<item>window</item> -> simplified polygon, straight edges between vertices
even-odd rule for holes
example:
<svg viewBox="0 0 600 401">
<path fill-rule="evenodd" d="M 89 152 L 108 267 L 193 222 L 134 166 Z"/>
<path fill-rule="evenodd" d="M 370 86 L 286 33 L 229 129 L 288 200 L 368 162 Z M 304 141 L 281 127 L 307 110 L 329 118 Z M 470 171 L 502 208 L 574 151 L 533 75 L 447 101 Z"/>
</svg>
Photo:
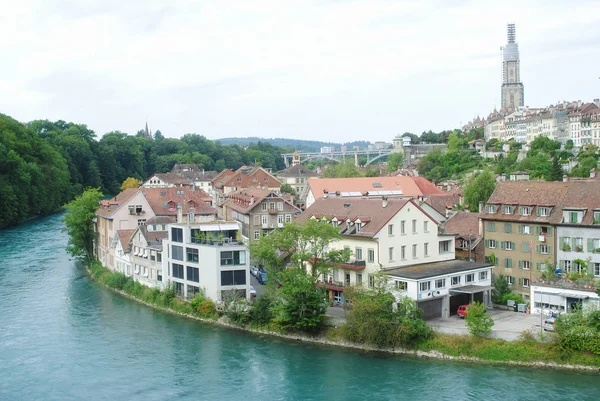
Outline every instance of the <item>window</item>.
<svg viewBox="0 0 600 401">
<path fill-rule="evenodd" d="M 531 251 L 530 243 L 528 242 L 522 242 L 522 252 L 526 253 L 530 253 Z"/>
<path fill-rule="evenodd" d="M 512 268 L 512 259 L 508 258 L 506 258 L 505 261 L 504 267 L 507 268 Z"/>
<path fill-rule="evenodd" d="M 156 259 L 157 262 L 162 262 L 162 254 L 161 252 L 157 252 Z"/>
<path fill-rule="evenodd" d="M 283 202 L 277 202 L 277 210 L 282 211 L 283 211 Z"/>
<path fill-rule="evenodd" d="M 504 228 L 504 232 L 507 233 L 512 233 L 512 224 L 508 223 L 505 223 Z"/>
<path fill-rule="evenodd" d="M 502 241 L 501 244 L 501 249 L 509 250 L 510 251 L 514 250 L 515 246 L 515 243 L 510 241 Z"/>
<path fill-rule="evenodd" d="M 404 235 L 405 233 L 405 221 L 401 221 L 401 234 Z"/>
<path fill-rule="evenodd" d="M 451 285 L 460 285 L 461 283 L 461 276 L 453 276 L 451 279 Z"/>
<path fill-rule="evenodd" d="M 175 287 L 174 289 L 177 296 L 183 296 L 183 292 L 184 286 L 183 284 L 179 282 L 175 282 Z"/>
<path fill-rule="evenodd" d="M 491 222 L 488 222 L 487 227 L 489 232 L 494 232 L 496 231 L 495 227 L 495 223 Z"/>
<path fill-rule="evenodd" d="M 451 245 L 450 247 L 451 240 L 446 240 L 448 241 L 440 241 L 439 244 L 439 253 L 447 253 L 451 251 Z"/>
<path fill-rule="evenodd" d="M 593 263 L 593 275 L 596 276 L 600 276 L 600 263 Z"/>
<path fill-rule="evenodd" d="M 172 276 L 175 278 L 184 279 L 184 272 L 183 265 L 173 263 L 172 266 Z"/>
<path fill-rule="evenodd" d="M 393 247 L 389 247 L 388 251 L 389 255 L 389 261 L 393 261 L 394 259 L 394 249 Z"/>
<path fill-rule="evenodd" d="M 526 270 L 530 270 L 530 261 L 526 260 L 520 260 L 519 263 L 519 268 Z"/>
<path fill-rule="evenodd" d="M 518 233 L 520 234 L 529 235 L 530 233 L 530 226 L 528 225 L 519 225 L 518 228 Z"/>
<path fill-rule="evenodd" d="M 375 285 L 375 277 L 373 275 L 369 275 L 368 278 L 369 283 L 369 287 L 374 287 Z"/>
<path fill-rule="evenodd" d="M 428 223 L 429 223 L 428 221 L 424 221 L 423 228 L 424 226 L 423 230 L 426 234 L 427 233 L 429 232 L 428 227 Z"/>
<path fill-rule="evenodd" d="M 412 256 L 413 258 L 417 258 L 417 244 L 413 244 L 412 247 Z"/>
<path fill-rule="evenodd" d="M 183 258 L 183 247 L 174 245 L 172 245 L 172 256 L 171 254 L 172 259 L 181 261 L 185 260 Z"/>
<path fill-rule="evenodd" d="M 267 211 L 267 203 L 263 202 L 261 205 L 262 211 Z"/>
<path fill-rule="evenodd" d="M 394 228 L 393 224 L 388 224 L 388 236 L 393 236 L 394 234 Z"/>
<path fill-rule="evenodd" d="M 401 260 L 405 260 L 406 258 L 406 246 L 402 245 L 401 248 Z"/>
<path fill-rule="evenodd" d="M 221 251 L 221 265 L 244 265 L 246 262 L 245 253 L 244 249 L 239 251 Z"/>
<path fill-rule="evenodd" d="M 536 253 L 543 254 L 550 254 L 551 252 L 551 246 L 547 245 L 536 245 Z"/>
<path fill-rule="evenodd" d="M 531 214 L 532 208 L 528 206 L 524 206 L 520 207 L 520 214 L 524 216 L 529 216 Z"/>
<path fill-rule="evenodd" d="M 571 267 L 572 263 L 570 260 L 562 260 L 561 266 L 563 270 L 568 272 L 571 271 Z"/>
<path fill-rule="evenodd" d="M 530 283 L 529 279 L 527 278 L 523 278 L 522 285 L 524 287 L 529 287 Z"/>
<path fill-rule="evenodd" d="M 431 282 L 427 281 L 428 282 L 420 282 L 419 287 L 420 285 L 420 291 L 429 291 L 431 286 Z"/>
<path fill-rule="evenodd" d="M 594 211 L 593 214 L 593 224 L 600 224 L 600 211 Z"/>
<path fill-rule="evenodd" d="M 514 285 L 515 283 L 515 278 L 512 276 L 506 276 L 507 282 L 510 285 Z"/>
<path fill-rule="evenodd" d="M 588 241 L 588 252 L 600 253 L 600 239 L 598 238 L 589 238 Z"/>
<path fill-rule="evenodd" d="M 479 273 L 479 280 L 482 281 L 487 280 L 488 276 L 488 272 L 487 271 L 483 271 Z"/>
<path fill-rule="evenodd" d="M 538 207 L 537 210 L 537 215 L 543 217 L 548 217 L 550 214 L 550 208 L 546 207 Z"/>
<path fill-rule="evenodd" d="M 368 249 L 368 262 L 370 263 L 374 263 L 375 256 L 375 252 L 374 249 Z"/>
<path fill-rule="evenodd" d="M 171 241 L 176 242 L 183 242 L 183 230 L 182 228 L 178 228 L 172 227 L 171 230 Z"/>
<path fill-rule="evenodd" d="M 190 281 L 199 282 L 199 269 L 194 267 L 188 266 L 187 267 L 187 280 Z"/>
<path fill-rule="evenodd" d="M 260 223 L 260 215 L 253 215 L 253 219 L 254 225 L 259 225 Z"/>
<path fill-rule="evenodd" d="M 474 273 L 469 273 L 471 274 L 466 274 L 465 277 L 465 283 L 469 283 L 474 281 L 474 277 L 475 277 Z"/>
<path fill-rule="evenodd" d="M 138 219 L 137 221 L 137 225 L 140 226 L 141 226 L 145 225 L 146 221 L 146 219 Z"/>
<path fill-rule="evenodd" d="M 577 252 L 583 252 L 583 238 L 581 237 L 576 237 L 574 240 L 574 245 L 575 249 L 573 249 Z"/>
<path fill-rule="evenodd" d="M 261 222 L 263 226 L 269 225 L 268 224 L 268 215 L 262 215 L 261 218 Z"/>
<path fill-rule="evenodd" d="M 292 219 L 292 215 L 290 214 L 286 214 L 285 217 L 285 223 L 291 223 Z"/>
<path fill-rule="evenodd" d="M 199 259 L 199 256 L 198 249 L 190 248 L 186 248 L 186 261 L 189 262 L 198 263 Z"/>
<path fill-rule="evenodd" d="M 355 256 L 357 261 L 361 261 L 363 260 L 362 249 L 363 248 L 356 248 L 355 251 Z"/>
<path fill-rule="evenodd" d="M 490 239 L 491 240 L 486 240 L 486 247 L 489 248 L 493 249 L 496 248 L 496 240 Z"/>
<path fill-rule="evenodd" d="M 396 290 L 401 291 L 406 291 L 407 289 L 407 282 L 403 281 L 395 281 L 394 284 Z"/>
<path fill-rule="evenodd" d="M 269 210 L 275 210 L 275 202 L 270 202 L 269 205 Z"/>
<path fill-rule="evenodd" d="M 569 222 L 572 223 L 577 223 L 578 221 L 578 213 L 576 212 L 569 212 Z"/>
<path fill-rule="evenodd" d="M 187 297 L 189 298 L 193 298 L 199 295 L 200 291 L 200 288 L 196 286 L 188 285 L 187 288 Z"/>
<path fill-rule="evenodd" d="M 446 280 L 444 279 L 439 279 L 435 281 L 435 288 L 445 288 L 446 284 Z"/>
<path fill-rule="evenodd" d="M 495 205 L 487 205 L 487 213 L 490 214 L 495 214 L 497 210 L 497 206 Z"/>
<path fill-rule="evenodd" d="M 256 240 L 260 239 L 260 230 L 255 230 L 254 233 L 254 239 Z"/>
<path fill-rule="evenodd" d="M 416 233 L 417 231 L 417 220 L 412 220 L 412 233 Z"/>
<path fill-rule="evenodd" d="M 280 214 L 277 216 L 278 224 L 283 224 L 284 220 L 284 216 Z"/>
<path fill-rule="evenodd" d="M 362 273 L 357 273 L 356 276 L 356 284 L 358 285 L 362 285 Z"/>
<path fill-rule="evenodd" d="M 515 207 L 513 206 L 507 205 L 503 205 L 502 208 L 502 214 L 511 215 L 513 214 L 514 210 Z"/>
<path fill-rule="evenodd" d="M 428 247 L 428 243 L 424 243 L 424 256 L 427 257 L 429 256 Z"/>
<path fill-rule="evenodd" d="M 233 270 L 231 271 L 221 271 L 221 286 L 240 285 L 246 285 L 246 270 Z"/>
</svg>

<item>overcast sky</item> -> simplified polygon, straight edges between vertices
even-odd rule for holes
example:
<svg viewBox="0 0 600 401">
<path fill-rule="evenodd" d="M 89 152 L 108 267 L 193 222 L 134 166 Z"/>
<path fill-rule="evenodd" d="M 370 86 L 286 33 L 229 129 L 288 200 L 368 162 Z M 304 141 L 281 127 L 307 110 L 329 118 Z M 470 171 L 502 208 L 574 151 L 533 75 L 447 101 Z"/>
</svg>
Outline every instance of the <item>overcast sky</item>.
<svg viewBox="0 0 600 401">
<path fill-rule="evenodd" d="M 462 1 L 306 0 L 170 1 L 0 0 L 0 112 L 25 122 L 34 119 L 63 120 L 86 124 L 100 136 L 115 129 L 134 134 L 148 120 L 151 130 L 160 129 L 167 137 L 178 137 L 192 131 L 212 139 L 234 136 L 284 137 L 342 142 L 356 140 L 391 140 L 397 133 L 456 128 L 479 114 L 486 115 L 500 104 L 501 64 L 500 47 L 506 43 L 506 22 L 515 22 L 521 58 L 521 75 L 525 88 L 525 104 L 534 108 L 563 100 L 591 100 L 600 96 L 600 1 Z"/>
</svg>

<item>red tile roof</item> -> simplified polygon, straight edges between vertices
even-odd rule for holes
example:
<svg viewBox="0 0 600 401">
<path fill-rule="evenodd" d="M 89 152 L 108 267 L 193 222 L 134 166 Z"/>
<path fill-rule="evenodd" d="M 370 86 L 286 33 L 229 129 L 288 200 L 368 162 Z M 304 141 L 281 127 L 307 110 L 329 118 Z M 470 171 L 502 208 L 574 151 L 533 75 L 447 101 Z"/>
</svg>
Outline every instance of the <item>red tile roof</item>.
<svg viewBox="0 0 600 401">
<path fill-rule="evenodd" d="M 460 237 L 468 240 L 470 236 L 472 242 L 471 244 L 472 248 L 476 247 L 482 237 L 479 232 L 479 220 L 482 216 L 482 214 L 459 211 L 448 219 L 442 226 L 447 234 L 456 234 Z"/>
<path fill-rule="evenodd" d="M 325 191 L 329 193 L 340 192 L 359 192 L 362 194 L 375 191 L 398 190 L 402 191 L 403 196 L 416 198 L 416 197 L 444 195 L 444 192 L 428 181 L 423 177 L 395 176 L 393 177 L 366 177 L 344 178 L 309 178 L 308 183 L 313 194 L 317 198 L 321 197 Z"/>
<path fill-rule="evenodd" d="M 123 191 L 111 199 L 103 200 L 99 202 L 100 207 L 95 211 L 96 214 L 102 216 L 109 216 L 115 212 L 119 207 L 125 203 L 135 195 L 139 190 L 138 188 L 128 188 Z"/>
<path fill-rule="evenodd" d="M 131 252 L 130 251 L 130 245 L 129 240 L 130 242 L 131 237 L 136 230 L 137 229 L 131 229 L 129 230 L 117 230 L 117 234 L 122 247 L 125 253 Z"/>
<path fill-rule="evenodd" d="M 142 191 L 152 209 L 157 216 L 177 216 L 177 206 L 181 203 L 184 214 L 193 213 L 201 215 L 216 215 L 216 210 L 205 202 L 212 202 L 212 197 L 202 190 L 195 190 L 185 187 L 175 187 L 171 188 L 143 188 Z"/>
</svg>

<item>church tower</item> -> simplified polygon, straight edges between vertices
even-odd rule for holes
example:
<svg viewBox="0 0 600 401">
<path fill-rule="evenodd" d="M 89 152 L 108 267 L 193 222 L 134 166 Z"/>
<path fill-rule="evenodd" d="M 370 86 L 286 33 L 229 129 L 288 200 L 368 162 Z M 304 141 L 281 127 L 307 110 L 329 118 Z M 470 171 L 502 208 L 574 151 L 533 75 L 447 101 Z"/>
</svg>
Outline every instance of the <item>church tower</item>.
<svg viewBox="0 0 600 401">
<path fill-rule="evenodd" d="M 524 87 L 521 81 L 520 74 L 520 60 L 518 46 L 516 42 L 516 35 L 515 24 L 507 24 L 507 44 L 502 50 L 503 61 L 502 65 L 503 69 L 503 78 L 501 90 L 501 98 L 502 108 L 515 110 L 520 106 L 524 106 Z"/>
</svg>

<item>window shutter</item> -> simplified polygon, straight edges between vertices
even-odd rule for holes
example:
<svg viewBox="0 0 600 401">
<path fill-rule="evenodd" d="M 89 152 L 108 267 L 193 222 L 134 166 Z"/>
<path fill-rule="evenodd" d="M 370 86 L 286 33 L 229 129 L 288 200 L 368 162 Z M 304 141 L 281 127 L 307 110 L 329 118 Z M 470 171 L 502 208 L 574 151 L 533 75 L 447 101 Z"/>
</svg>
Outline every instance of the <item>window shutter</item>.
<svg viewBox="0 0 600 401">
<path fill-rule="evenodd" d="M 587 246 L 587 251 L 589 252 L 593 252 L 594 250 L 593 243 L 593 239 L 589 238 L 588 237 Z"/>
<path fill-rule="evenodd" d="M 527 247 L 528 246 L 527 242 L 522 242 L 522 252 L 528 252 Z"/>
<path fill-rule="evenodd" d="M 548 253 L 551 254 L 552 252 L 552 246 L 549 245 L 548 248 Z"/>
<path fill-rule="evenodd" d="M 501 249 L 505 249 L 505 241 L 501 241 Z"/>
<path fill-rule="evenodd" d="M 523 227 L 522 225 L 518 225 L 517 227 L 518 229 L 518 233 L 521 234 L 523 233 Z"/>
<path fill-rule="evenodd" d="M 536 245 L 535 247 L 535 251 L 538 255 L 540 252 L 540 245 Z"/>
<path fill-rule="evenodd" d="M 540 235 L 540 227 L 538 226 L 536 226 L 536 235 Z"/>
<path fill-rule="evenodd" d="M 547 236 L 552 236 L 552 227 L 548 227 L 547 230 Z"/>
<path fill-rule="evenodd" d="M 515 242 L 511 242 L 511 249 L 514 250 L 516 249 L 516 244 Z"/>
<path fill-rule="evenodd" d="M 522 286 L 523 284 L 523 278 L 518 278 L 518 282 L 519 286 Z"/>
<path fill-rule="evenodd" d="M 523 267 L 523 262 L 524 261 L 520 260 L 518 262 L 518 267 L 522 269 Z"/>
<path fill-rule="evenodd" d="M 513 267 L 512 263 L 512 259 L 508 259 L 508 267 L 511 268 Z"/>
<path fill-rule="evenodd" d="M 562 248 L 564 244 L 564 238 L 566 237 L 559 237 L 559 246 Z"/>
</svg>

